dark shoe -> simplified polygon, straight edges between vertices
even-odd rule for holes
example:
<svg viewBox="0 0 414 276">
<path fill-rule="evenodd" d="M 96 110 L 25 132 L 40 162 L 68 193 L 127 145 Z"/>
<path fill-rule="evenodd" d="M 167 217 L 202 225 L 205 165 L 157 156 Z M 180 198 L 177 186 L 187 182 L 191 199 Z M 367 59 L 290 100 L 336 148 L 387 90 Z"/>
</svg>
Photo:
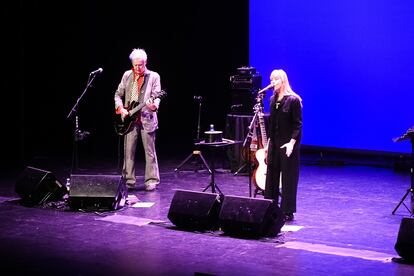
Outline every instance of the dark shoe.
<svg viewBox="0 0 414 276">
<path fill-rule="evenodd" d="M 128 189 L 135 189 L 136 187 L 135 183 L 128 183 L 127 181 L 126 185 Z"/>
<path fill-rule="evenodd" d="M 292 213 L 286 213 L 284 214 L 285 220 L 286 221 L 293 221 L 294 219 L 294 214 Z"/>
</svg>

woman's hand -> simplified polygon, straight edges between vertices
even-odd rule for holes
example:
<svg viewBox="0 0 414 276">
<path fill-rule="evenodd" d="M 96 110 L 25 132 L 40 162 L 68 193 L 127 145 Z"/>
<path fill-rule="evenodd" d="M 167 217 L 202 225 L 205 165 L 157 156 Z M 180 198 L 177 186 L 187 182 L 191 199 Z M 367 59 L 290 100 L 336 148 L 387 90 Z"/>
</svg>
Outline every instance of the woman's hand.
<svg viewBox="0 0 414 276">
<path fill-rule="evenodd" d="M 285 144 L 280 147 L 281 148 L 286 148 L 286 153 L 287 157 L 291 157 L 289 156 L 291 155 L 296 141 L 295 139 L 291 139 L 290 142 Z"/>
</svg>

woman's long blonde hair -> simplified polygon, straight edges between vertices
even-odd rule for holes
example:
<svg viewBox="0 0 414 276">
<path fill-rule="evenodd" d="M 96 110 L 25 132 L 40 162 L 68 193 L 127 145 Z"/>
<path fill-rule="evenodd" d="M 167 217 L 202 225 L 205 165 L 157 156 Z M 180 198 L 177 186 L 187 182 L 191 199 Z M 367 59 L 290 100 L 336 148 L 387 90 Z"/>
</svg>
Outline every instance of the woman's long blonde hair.
<svg viewBox="0 0 414 276">
<path fill-rule="evenodd" d="M 302 106 L 302 99 L 298 94 L 293 91 L 288 80 L 288 79 L 287 75 L 285 71 L 281 69 L 276 69 L 274 70 L 273 70 L 270 76 L 270 79 L 275 78 L 273 77 L 279 76 L 280 79 L 282 83 L 280 88 L 284 93 L 284 95 L 292 95 L 296 97 L 300 100 Z M 274 92 L 274 96 L 276 92 L 276 90 L 275 89 Z"/>
</svg>

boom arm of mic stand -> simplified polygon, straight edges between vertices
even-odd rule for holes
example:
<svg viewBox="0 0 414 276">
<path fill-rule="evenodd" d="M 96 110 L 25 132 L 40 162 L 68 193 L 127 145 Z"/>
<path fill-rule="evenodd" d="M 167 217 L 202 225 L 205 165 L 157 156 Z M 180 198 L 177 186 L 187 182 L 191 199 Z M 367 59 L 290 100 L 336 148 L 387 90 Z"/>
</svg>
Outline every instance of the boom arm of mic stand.
<svg viewBox="0 0 414 276">
<path fill-rule="evenodd" d="M 66 118 L 69 119 L 72 115 L 72 114 L 77 112 L 77 108 L 79 104 L 80 101 L 91 85 L 96 76 L 96 74 L 91 76 L 93 77 L 91 78 L 89 77 L 87 84 L 83 92 L 80 97 L 79 97 L 69 113 Z"/>
</svg>

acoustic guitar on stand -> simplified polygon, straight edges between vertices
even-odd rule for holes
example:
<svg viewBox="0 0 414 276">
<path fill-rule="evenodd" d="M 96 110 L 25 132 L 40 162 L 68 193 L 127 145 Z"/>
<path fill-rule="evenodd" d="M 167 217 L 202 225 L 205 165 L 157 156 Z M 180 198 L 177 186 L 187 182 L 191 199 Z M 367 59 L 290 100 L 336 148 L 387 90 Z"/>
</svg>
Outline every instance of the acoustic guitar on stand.
<svg viewBox="0 0 414 276">
<path fill-rule="evenodd" d="M 131 131 L 133 123 L 134 123 L 140 114 L 141 109 L 145 106 L 146 106 L 146 102 L 141 103 L 133 101 L 127 108 L 129 115 L 115 114 L 114 123 L 115 132 L 119 135 L 124 135 Z M 156 100 L 154 99 L 160 98 L 160 99 L 164 98 L 167 94 L 165 90 L 161 90 L 160 92 L 156 93 L 156 96 L 151 97 L 151 100 Z"/>
<path fill-rule="evenodd" d="M 255 154 L 259 147 L 259 143 L 257 135 L 257 129 L 256 131 L 257 126 L 255 125 L 254 124 L 252 134 L 251 141 L 249 146 L 246 145 L 246 146 L 242 148 L 242 152 L 241 155 L 244 161 L 248 161 L 255 162 Z"/>
<path fill-rule="evenodd" d="M 265 161 L 266 157 L 265 148 L 267 148 L 267 138 L 264 117 L 264 115 L 261 109 L 258 112 L 258 118 L 260 129 L 261 135 L 261 139 L 263 147 L 257 150 L 255 156 L 258 163 L 258 165 L 253 175 L 255 184 L 259 189 L 264 190 L 265 188 L 266 181 L 267 165 Z"/>
</svg>

